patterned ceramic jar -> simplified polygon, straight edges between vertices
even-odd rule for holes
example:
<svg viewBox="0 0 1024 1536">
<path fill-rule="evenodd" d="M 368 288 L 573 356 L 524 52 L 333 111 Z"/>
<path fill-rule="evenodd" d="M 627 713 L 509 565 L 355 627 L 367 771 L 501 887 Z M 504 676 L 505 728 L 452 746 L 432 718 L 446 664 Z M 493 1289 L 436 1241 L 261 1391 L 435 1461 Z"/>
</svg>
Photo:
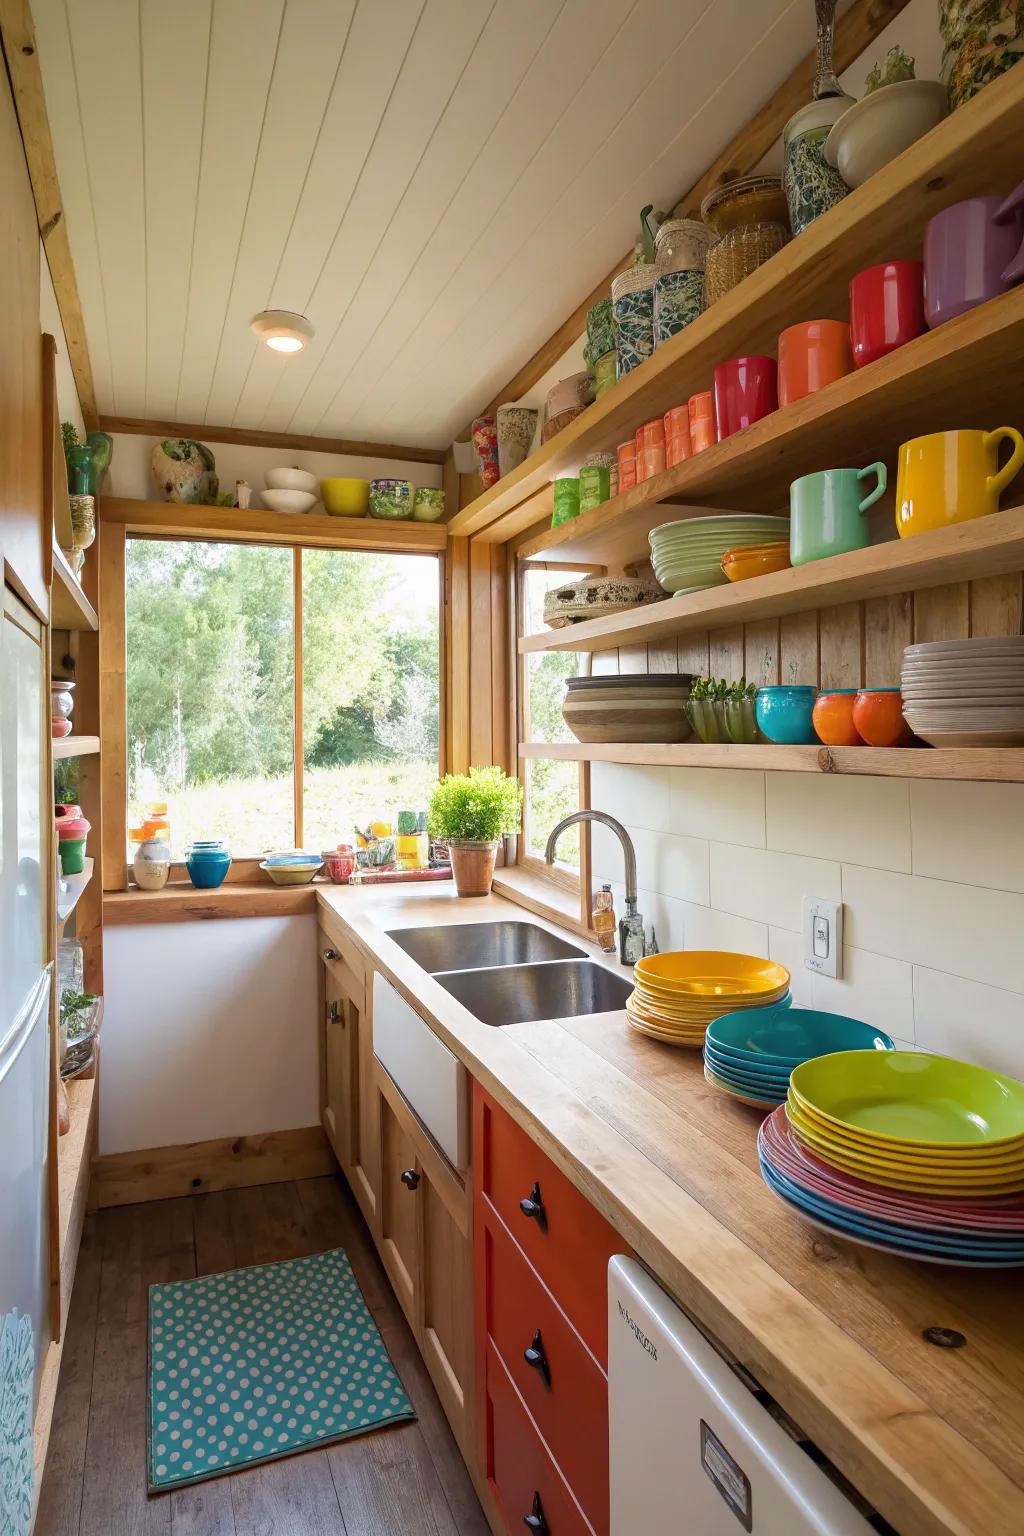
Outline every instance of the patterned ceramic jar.
<svg viewBox="0 0 1024 1536">
<path fill-rule="evenodd" d="M 477 471 L 486 489 L 496 483 L 499 477 L 496 418 L 492 415 L 475 419 L 472 425 L 471 436 Z"/>
<path fill-rule="evenodd" d="M 613 281 L 612 290 L 617 342 L 617 371 L 620 379 L 651 356 L 654 349 L 654 284 L 658 274 L 657 265 L 649 263 L 640 263 L 619 274 Z"/>
<path fill-rule="evenodd" d="M 369 503 L 369 513 L 371 517 L 386 519 L 407 519 L 411 517 L 413 504 L 413 488 L 410 481 L 390 478 L 373 479 L 370 484 Z"/>
<path fill-rule="evenodd" d="M 1024 57 L 1024 3 L 1020 0 L 939 0 L 939 24 L 944 46 L 941 73 L 946 83 L 949 109 L 953 110 L 962 105 L 987 84 Z"/>
<path fill-rule="evenodd" d="M 655 282 L 653 311 L 654 343 L 656 348 L 687 326 L 704 311 L 704 270 L 694 270 L 673 270 L 662 272 Z"/>
<path fill-rule="evenodd" d="M 555 480 L 553 488 L 553 503 L 552 526 L 557 526 L 579 515 L 580 507 L 580 483 L 577 477 L 564 477 Z"/>
<path fill-rule="evenodd" d="M 445 501 L 443 488 L 417 487 L 414 494 L 412 513 L 413 520 L 424 522 L 435 522 L 441 520 L 444 514 Z"/>
<path fill-rule="evenodd" d="M 618 492 L 619 464 L 617 453 L 597 451 L 585 457 L 582 463 L 581 470 L 593 466 L 598 466 L 607 469 L 609 477 L 609 496 L 614 497 Z"/>
<path fill-rule="evenodd" d="M 698 219 L 670 219 L 661 224 L 656 237 L 656 263 L 661 270 L 676 271 L 704 271 L 706 252 L 715 237 L 713 231 Z"/>
<path fill-rule="evenodd" d="M 784 184 L 792 233 L 798 234 L 817 218 L 844 198 L 850 190 L 837 171 L 825 161 L 824 145 L 833 124 L 854 102 L 848 96 L 830 96 L 809 104 L 790 117 L 784 132 Z"/>
<path fill-rule="evenodd" d="M 595 399 L 599 399 L 613 387 L 617 381 L 617 356 L 614 348 L 596 359 L 593 366 L 593 375 L 595 387 Z"/>
<path fill-rule="evenodd" d="M 610 496 L 610 478 L 608 468 L 600 465 L 588 465 L 581 468 L 579 478 L 579 509 L 581 513 L 590 510 L 608 500 Z"/>
<path fill-rule="evenodd" d="M 171 861 L 171 851 L 169 845 L 160 838 L 150 838 L 141 843 L 133 858 L 133 871 L 137 885 L 143 890 L 160 890 L 167 882 Z"/>
<path fill-rule="evenodd" d="M 599 301 L 587 313 L 587 337 L 592 359 L 596 360 L 615 350 L 615 332 L 612 299 L 608 297 Z"/>
<path fill-rule="evenodd" d="M 504 476 L 521 464 L 528 455 L 536 430 L 539 413 L 537 409 L 518 405 L 501 405 L 497 412 L 497 447 L 500 476 Z"/>
</svg>

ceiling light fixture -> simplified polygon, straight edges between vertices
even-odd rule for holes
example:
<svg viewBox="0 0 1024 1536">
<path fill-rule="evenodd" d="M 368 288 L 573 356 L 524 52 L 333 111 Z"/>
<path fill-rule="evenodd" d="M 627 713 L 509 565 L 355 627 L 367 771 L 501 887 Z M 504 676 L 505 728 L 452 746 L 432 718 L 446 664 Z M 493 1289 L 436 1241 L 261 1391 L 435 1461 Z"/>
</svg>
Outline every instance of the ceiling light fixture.
<svg viewBox="0 0 1024 1536">
<path fill-rule="evenodd" d="M 283 310 L 266 310 L 255 315 L 250 322 L 251 329 L 269 348 L 282 353 L 290 353 L 300 351 L 315 333 L 312 325 L 303 315 Z"/>
</svg>

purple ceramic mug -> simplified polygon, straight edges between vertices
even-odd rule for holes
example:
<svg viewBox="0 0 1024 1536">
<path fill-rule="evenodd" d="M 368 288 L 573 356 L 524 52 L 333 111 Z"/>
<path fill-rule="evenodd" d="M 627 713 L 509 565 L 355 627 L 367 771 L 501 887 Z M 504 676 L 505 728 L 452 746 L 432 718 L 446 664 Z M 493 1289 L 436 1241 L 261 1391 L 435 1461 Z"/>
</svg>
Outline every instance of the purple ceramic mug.
<svg viewBox="0 0 1024 1536">
<path fill-rule="evenodd" d="M 1007 198 L 977 197 L 952 205 L 931 219 L 926 227 L 924 243 L 924 299 L 927 324 L 931 329 L 1009 289 L 1024 276 L 1024 181 Z"/>
</svg>

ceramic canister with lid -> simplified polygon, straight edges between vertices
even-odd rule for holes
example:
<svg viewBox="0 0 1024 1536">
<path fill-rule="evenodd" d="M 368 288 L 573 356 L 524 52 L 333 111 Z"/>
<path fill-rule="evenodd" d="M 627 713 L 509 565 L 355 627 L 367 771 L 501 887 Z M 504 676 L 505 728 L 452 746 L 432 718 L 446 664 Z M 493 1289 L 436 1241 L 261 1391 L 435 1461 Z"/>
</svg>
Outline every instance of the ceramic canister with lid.
<svg viewBox="0 0 1024 1536">
<path fill-rule="evenodd" d="M 580 510 L 580 483 L 578 477 L 562 477 L 555 480 L 553 488 L 553 503 L 552 526 L 557 526 L 577 516 Z"/>
<path fill-rule="evenodd" d="M 609 494 L 612 498 L 618 494 L 619 467 L 618 454 L 607 451 L 595 451 L 583 459 L 581 469 L 593 466 L 600 466 L 607 469 L 609 477 Z"/>
<path fill-rule="evenodd" d="M 592 464 L 581 467 L 579 478 L 579 508 L 581 513 L 588 511 L 608 500 L 610 496 L 610 479 L 607 467 Z"/>
<path fill-rule="evenodd" d="M 655 263 L 638 263 L 619 274 L 612 282 L 613 307 L 615 316 L 618 376 L 623 377 L 650 357 L 654 349 L 654 285 L 660 271 Z"/>
<path fill-rule="evenodd" d="M 713 231 L 699 219 L 667 219 L 659 228 L 655 241 L 656 265 L 663 271 L 704 271 L 706 253 L 715 237 Z"/>
<path fill-rule="evenodd" d="M 133 871 L 137 885 L 143 890 L 159 890 L 167 883 L 172 856 L 169 845 L 162 839 L 153 837 L 143 841 L 136 850 L 133 860 Z"/>
<path fill-rule="evenodd" d="M 798 234 L 817 218 L 844 198 L 850 190 L 836 169 L 829 165 L 824 156 L 825 142 L 834 123 L 853 104 L 853 98 L 836 94 L 813 101 L 797 111 L 788 121 L 784 130 L 784 168 L 783 181 L 792 232 Z"/>
</svg>

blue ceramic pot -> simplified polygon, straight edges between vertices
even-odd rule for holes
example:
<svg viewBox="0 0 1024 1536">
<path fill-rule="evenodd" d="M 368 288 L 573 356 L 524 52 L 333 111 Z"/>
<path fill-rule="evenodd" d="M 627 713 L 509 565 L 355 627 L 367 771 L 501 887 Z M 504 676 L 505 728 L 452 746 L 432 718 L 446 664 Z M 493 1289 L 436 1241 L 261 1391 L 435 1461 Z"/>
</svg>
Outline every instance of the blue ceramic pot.
<svg viewBox="0 0 1024 1536">
<path fill-rule="evenodd" d="M 223 882 L 232 862 L 230 854 L 225 851 L 217 852 L 191 852 L 186 861 L 186 867 L 191 881 L 194 887 L 205 889 L 213 889 L 219 887 Z"/>
<path fill-rule="evenodd" d="M 817 744 L 817 739 L 812 720 L 813 709 L 818 690 L 812 686 L 782 685 L 759 688 L 756 699 L 756 718 L 758 727 L 768 740 L 777 744 Z"/>
</svg>

